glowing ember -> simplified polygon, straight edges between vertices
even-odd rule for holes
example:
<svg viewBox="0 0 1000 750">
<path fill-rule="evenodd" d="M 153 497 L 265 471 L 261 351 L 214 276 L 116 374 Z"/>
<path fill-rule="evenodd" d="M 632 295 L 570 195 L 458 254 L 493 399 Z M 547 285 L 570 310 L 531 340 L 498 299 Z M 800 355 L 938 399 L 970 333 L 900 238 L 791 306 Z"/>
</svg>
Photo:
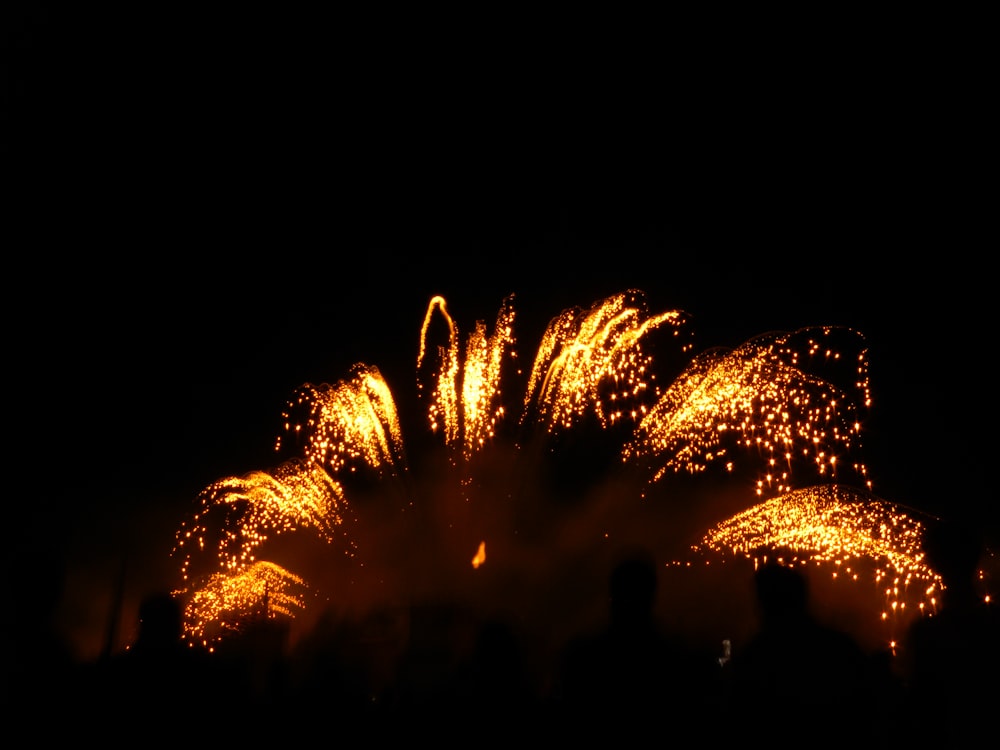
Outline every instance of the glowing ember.
<svg viewBox="0 0 1000 750">
<path fill-rule="evenodd" d="M 841 329 L 826 328 L 761 336 L 732 351 L 713 350 L 696 357 L 640 422 L 635 439 L 624 446 L 624 460 L 651 460 L 660 463 L 653 476 L 656 482 L 668 471 L 702 472 L 709 463 L 724 461 L 731 471 L 733 449 L 743 449 L 765 462 L 766 473 L 758 482 L 758 493 L 791 491 L 793 464 L 802 459 L 813 462 L 817 475 L 837 477 L 838 455 L 851 449 L 860 432 L 859 404 L 866 408 L 870 405 L 865 344 L 859 334 Z M 841 351 L 831 348 L 838 337 L 855 350 L 854 395 L 810 371 L 840 361 Z M 867 472 L 863 464 L 852 466 L 862 476 Z"/>
<path fill-rule="evenodd" d="M 341 523 L 340 509 L 344 501 L 341 487 L 317 464 L 294 460 L 281 465 L 270 473 L 258 471 L 241 478 L 228 478 L 213 484 L 201 492 L 202 509 L 189 527 L 185 526 L 178 532 L 175 550 L 187 552 L 182 569 L 183 578 L 187 580 L 193 552 L 204 552 L 209 545 L 215 550 L 218 567 L 228 574 L 239 575 L 256 563 L 255 552 L 270 536 L 290 532 L 300 528 L 311 527 L 325 539 L 333 540 L 333 529 Z M 191 545 L 198 549 L 188 551 Z"/>
<path fill-rule="evenodd" d="M 933 603 L 941 585 L 940 576 L 923 562 L 921 543 L 923 524 L 891 504 L 841 486 L 829 485 L 798 490 L 751 507 L 708 531 L 694 551 L 700 554 L 711 552 L 739 555 L 759 561 L 770 556 L 789 555 L 802 562 L 831 564 L 833 577 L 843 574 L 857 580 L 861 567 L 871 568 L 872 583 L 886 587 L 886 604 L 889 610 L 910 606 L 920 609 Z"/>
<path fill-rule="evenodd" d="M 674 336 L 678 336 L 686 318 L 679 312 L 669 312 L 653 317 L 647 317 L 633 296 L 617 295 L 585 311 L 574 309 L 565 311 L 550 322 L 539 347 L 528 383 L 523 422 L 534 417 L 549 430 L 569 429 L 588 411 L 593 411 L 603 427 L 622 419 L 625 411 L 623 405 L 640 398 L 646 393 L 654 376 L 652 356 L 643 352 L 643 337 L 664 323 L 675 327 Z M 612 391 L 605 397 L 601 390 L 609 387 Z"/>
<path fill-rule="evenodd" d="M 478 569 L 486 560 L 486 548 L 485 541 L 481 541 L 479 546 L 475 555 L 472 560 L 472 567 Z"/>
<path fill-rule="evenodd" d="M 939 582 L 917 554 L 921 524 L 887 503 L 872 499 L 865 464 L 856 459 L 865 409 L 870 407 L 865 340 L 857 331 L 828 327 L 759 336 L 732 350 L 711 349 L 693 357 L 687 315 L 679 311 L 649 314 L 642 292 L 632 291 L 556 315 L 545 330 L 526 381 L 508 364 L 516 360 L 513 298 L 504 300 L 491 333 L 481 321 L 464 343 L 442 297 L 431 298 L 420 333 L 417 372 L 418 397 L 426 398 L 425 426 L 445 444 L 435 451 L 461 470 L 456 476 L 435 466 L 420 477 L 435 488 L 430 503 L 459 502 L 462 513 L 494 514 L 498 504 L 525 497 L 508 465 L 496 475 L 483 476 L 482 457 L 513 456 L 513 467 L 523 464 L 527 446 L 544 443 L 543 456 L 556 456 L 563 435 L 611 439 L 621 470 L 639 475 L 637 497 L 646 503 L 670 503 L 673 497 L 650 497 L 669 474 L 702 475 L 715 465 L 745 484 L 748 498 L 772 497 L 710 530 L 694 553 L 761 557 L 781 547 L 855 577 L 863 561 L 873 564 L 876 583 L 889 582 L 886 608 L 928 606 Z M 408 481 L 423 464 L 410 465 L 394 395 L 377 368 L 357 363 L 348 378 L 333 385 L 302 385 L 289 401 L 277 450 L 299 452 L 273 469 L 221 480 L 201 492 L 198 514 L 178 531 L 174 553 L 182 557 L 187 632 L 192 641 L 210 642 L 226 632 L 225 624 L 262 608 L 291 618 L 303 605 L 304 579 L 259 558 L 276 538 L 297 532 L 342 550 L 350 560 L 361 556 L 356 540 L 368 530 L 351 513 L 350 481 L 369 480 L 382 504 L 402 486 L 400 510 L 408 519 L 433 510 L 415 502 Z M 492 559 L 502 561 L 511 528 L 498 535 L 473 524 L 474 539 L 490 538 Z M 523 394 L 513 445 L 501 430 L 511 407 L 509 393 Z M 471 565 L 476 570 L 485 562 L 485 542 L 480 543 Z M 463 538 L 461 567 L 468 569 L 468 538 Z M 843 483 L 854 478 L 864 489 L 864 495 Z M 443 339 L 436 340 L 436 321 L 443 322 Z"/>
<path fill-rule="evenodd" d="M 493 336 L 488 335 L 484 323 L 477 322 L 475 330 L 466 343 L 464 367 L 460 366 L 459 352 L 460 346 L 458 329 L 447 311 L 445 300 L 436 296 L 430 302 L 421 333 L 418 370 L 429 356 L 426 350 L 428 331 L 435 311 L 439 311 L 447 323 L 449 334 L 447 344 L 437 347 L 437 372 L 428 417 L 433 431 L 443 430 L 447 444 L 454 447 L 460 445 L 465 456 L 482 449 L 494 436 L 494 428 L 505 413 L 499 397 L 503 361 L 514 343 L 513 332 L 514 311 L 509 298 L 505 301 L 496 321 Z"/>
<path fill-rule="evenodd" d="M 276 615 L 291 617 L 304 606 L 302 592 L 306 584 L 302 579 L 272 563 L 258 562 L 234 574 L 219 573 L 210 577 L 205 585 L 191 595 L 185 611 L 185 633 L 193 641 L 199 640 L 208 648 L 231 632 L 237 632 L 247 620 L 272 617 Z"/>
<path fill-rule="evenodd" d="M 305 441 L 302 451 L 309 462 L 336 474 L 344 469 L 355 470 L 359 461 L 371 468 L 394 467 L 403 461 L 403 442 L 396 408 L 391 391 L 377 368 L 359 364 L 354 367 L 350 378 L 331 386 L 306 384 L 299 389 L 288 411 L 284 414 L 286 431 Z M 282 445 L 280 437 L 275 448 L 280 451 Z"/>
<path fill-rule="evenodd" d="M 823 560 L 838 562 L 865 557 L 884 560 L 895 572 L 930 580 L 937 577 L 921 561 L 920 542 L 923 525 L 886 502 L 863 496 L 860 492 L 835 485 L 805 488 L 767 501 L 736 515 L 707 532 L 702 543 L 703 548 L 752 555 L 762 550 L 787 549 Z"/>
</svg>

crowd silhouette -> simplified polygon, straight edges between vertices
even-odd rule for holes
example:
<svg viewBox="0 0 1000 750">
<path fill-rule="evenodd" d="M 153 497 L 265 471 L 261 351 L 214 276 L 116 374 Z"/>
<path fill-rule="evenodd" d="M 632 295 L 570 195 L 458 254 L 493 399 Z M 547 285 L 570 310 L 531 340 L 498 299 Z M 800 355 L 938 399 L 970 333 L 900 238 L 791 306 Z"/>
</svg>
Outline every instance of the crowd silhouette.
<svg viewBox="0 0 1000 750">
<path fill-rule="evenodd" d="M 971 738 L 981 732 L 997 702 L 997 614 L 979 592 L 976 576 L 985 548 L 969 528 L 943 522 L 928 529 L 925 538 L 926 558 L 943 577 L 944 597 L 938 613 L 915 620 L 892 661 L 866 650 L 850 635 L 823 621 L 812 609 L 810 579 L 803 567 L 772 559 L 748 578 L 758 616 L 747 637 L 735 640 L 723 657 L 664 625 L 654 604 L 663 596 L 659 561 L 643 550 L 623 555 L 608 566 L 605 588 L 592 593 L 606 604 L 601 626 L 575 633 L 544 659 L 532 648 L 532 636 L 516 619 L 487 615 L 450 601 L 373 612 L 362 621 L 328 615 L 293 646 L 280 622 L 266 618 L 250 625 L 211 655 L 183 640 L 181 602 L 168 592 L 151 592 L 139 607 L 137 636 L 128 649 L 90 663 L 78 663 L 48 625 L 44 599 L 35 617 L 8 633 L 4 699 L 16 719 L 27 721 L 39 707 L 66 709 L 59 714 L 82 737 L 88 730 L 111 743 L 133 719 L 161 739 L 182 741 L 191 735 L 241 741 L 313 737 L 316 732 L 360 732 L 375 741 L 425 736 L 467 742 L 513 739 L 527 731 L 572 740 L 614 736 L 621 742 L 660 734 L 705 736 L 725 741 L 786 737 L 856 744 Z M 54 573 L 49 582 L 57 591 L 60 577 Z"/>
</svg>

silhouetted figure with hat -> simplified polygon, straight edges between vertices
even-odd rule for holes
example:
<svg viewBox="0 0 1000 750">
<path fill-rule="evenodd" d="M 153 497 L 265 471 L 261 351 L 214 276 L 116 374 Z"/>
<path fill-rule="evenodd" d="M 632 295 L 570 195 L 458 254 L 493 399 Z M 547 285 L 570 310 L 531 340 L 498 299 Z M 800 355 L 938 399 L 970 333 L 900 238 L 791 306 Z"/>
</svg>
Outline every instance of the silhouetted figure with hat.
<svg viewBox="0 0 1000 750">
<path fill-rule="evenodd" d="M 924 615 L 912 623 L 903 644 L 904 685 L 907 710 L 905 732 L 912 738 L 925 739 L 929 737 L 947 741 L 979 738 L 994 721 L 1000 701 L 1000 659 L 1000 621 L 994 604 L 989 604 L 980 590 L 978 574 L 987 551 L 979 533 L 968 524 L 948 520 L 927 526 L 922 541 L 926 563 L 942 577 L 942 589 L 936 612 Z"/>
<path fill-rule="evenodd" d="M 756 631 L 746 643 L 735 646 L 729 666 L 727 729 L 730 739 L 791 737 L 800 741 L 822 740 L 836 743 L 873 740 L 873 733 L 879 728 L 876 684 L 873 678 L 873 662 L 852 636 L 820 621 L 812 611 L 807 577 L 803 571 L 777 562 L 769 562 L 755 572 L 753 579 L 759 623 Z"/>
</svg>

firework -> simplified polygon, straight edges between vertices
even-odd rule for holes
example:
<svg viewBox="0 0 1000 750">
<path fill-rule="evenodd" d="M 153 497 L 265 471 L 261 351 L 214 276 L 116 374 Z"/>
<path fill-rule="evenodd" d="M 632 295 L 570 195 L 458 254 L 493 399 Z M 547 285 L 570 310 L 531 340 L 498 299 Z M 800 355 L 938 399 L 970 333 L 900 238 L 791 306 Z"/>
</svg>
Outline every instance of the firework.
<svg viewBox="0 0 1000 750">
<path fill-rule="evenodd" d="M 585 310 L 576 308 L 564 311 L 550 322 L 538 348 L 527 386 L 522 423 L 534 420 L 550 431 L 570 429 L 585 415 L 592 413 L 603 428 L 619 420 L 627 413 L 634 417 L 641 406 L 630 412 L 628 404 L 641 403 L 643 396 L 656 393 L 651 389 L 655 375 L 652 355 L 644 351 L 643 344 L 649 333 L 661 326 L 670 326 L 678 340 L 687 317 L 678 310 L 651 316 L 646 312 L 640 292 L 615 295 Z"/>
<path fill-rule="evenodd" d="M 360 363 L 353 367 L 350 377 L 331 385 L 304 384 L 293 397 L 283 415 L 286 435 L 293 435 L 307 462 L 325 466 L 333 475 L 346 470 L 354 471 L 361 465 L 380 471 L 397 469 L 404 461 L 402 436 L 395 402 L 391 391 L 378 368 Z M 280 437 L 276 444 L 276 451 L 283 449 Z"/>
<path fill-rule="evenodd" d="M 220 573 L 239 575 L 258 562 L 254 553 L 270 536 L 293 532 L 299 529 L 310 529 L 328 541 L 333 539 L 334 531 L 342 522 L 341 508 L 345 505 L 342 488 L 322 467 L 308 461 L 290 460 L 270 472 L 256 471 L 241 477 L 226 478 L 205 488 L 200 495 L 201 508 L 190 525 L 183 525 L 177 535 L 176 552 L 183 555 L 182 577 L 188 579 L 195 556 L 211 550 Z"/>
<path fill-rule="evenodd" d="M 842 572 L 857 581 L 859 565 L 871 568 L 874 584 L 880 585 L 887 580 L 894 582 L 887 592 L 889 609 L 905 608 L 907 602 L 899 598 L 901 588 L 913 596 L 910 605 L 922 609 L 926 605 L 934 606 L 941 584 L 940 576 L 925 563 L 921 545 L 924 523 L 893 504 L 854 489 L 836 485 L 823 485 L 794 491 L 753 506 L 707 531 L 700 543 L 692 548 L 696 554 L 715 553 L 726 556 L 742 556 L 756 560 L 790 554 L 804 563 L 832 563 L 835 577 Z"/>
<path fill-rule="evenodd" d="M 447 344 L 438 346 L 436 352 L 437 365 L 427 415 L 432 432 L 442 431 L 448 446 L 459 447 L 464 457 L 483 449 L 493 437 L 498 422 L 504 418 L 501 385 L 501 377 L 505 360 L 514 356 L 513 347 L 515 342 L 513 334 L 514 312 L 510 296 L 503 302 L 491 335 L 482 321 L 477 322 L 473 333 L 466 342 L 464 364 L 460 362 L 460 332 L 447 310 L 445 299 L 437 295 L 429 304 L 421 332 L 417 366 L 419 371 L 431 357 L 427 345 L 428 330 L 436 312 L 447 322 L 449 334 Z"/>
<path fill-rule="evenodd" d="M 865 339 L 851 330 L 826 327 L 785 334 L 762 335 L 733 350 L 714 349 L 695 358 L 640 421 L 634 437 L 623 447 L 623 461 L 645 460 L 654 465 L 653 482 L 671 471 L 701 472 L 712 462 L 722 463 L 731 471 L 737 449 L 761 461 L 766 469 L 758 484 L 758 495 L 763 493 L 765 484 L 776 493 L 791 491 L 793 466 L 805 458 L 820 477 L 836 477 L 841 454 L 847 455 L 860 438 L 862 410 L 870 406 Z M 856 367 L 852 374 L 854 393 L 847 392 L 830 379 L 813 374 L 819 358 L 823 365 L 837 364 L 843 358 L 832 339 L 845 339 Z M 863 479 L 867 470 L 862 462 L 851 466 Z"/>
<path fill-rule="evenodd" d="M 710 530 L 694 553 L 762 556 L 768 549 L 793 548 L 804 558 L 856 572 L 860 559 L 873 563 L 877 582 L 903 580 L 903 589 L 926 592 L 918 607 L 932 599 L 939 582 L 918 556 L 920 524 L 898 509 L 872 497 L 865 464 L 859 458 L 863 419 L 871 405 L 865 338 L 855 331 L 830 326 L 765 334 L 731 350 L 711 349 L 694 356 L 688 315 L 680 310 L 650 314 L 642 292 L 631 291 L 558 314 L 547 326 L 526 379 L 507 365 L 516 358 L 513 297 L 504 300 L 491 331 L 481 320 L 464 341 L 443 297 L 432 297 L 421 328 L 416 362 L 418 397 L 426 399 L 425 423 L 452 464 L 465 466 L 454 492 L 466 508 L 495 511 L 469 489 L 478 486 L 470 458 L 504 452 L 515 456 L 532 434 L 553 437 L 595 429 L 621 438 L 615 447 L 620 464 L 640 474 L 643 487 L 662 486 L 671 474 L 699 475 L 716 465 L 735 477 L 750 476 L 746 494 L 758 504 Z M 344 482 L 358 472 L 372 474 L 377 488 L 420 471 L 410 463 L 394 395 L 376 367 L 359 363 L 335 385 L 303 385 L 289 400 L 277 449 L 299 454 L 274 468 L 216 482 L 201 492 L 199 513 L 179 530 L 174 553 L 181 556 L 189 635 L 203 640 L 237 612 L 261 607 L 260 597 L 270 597 L 270 610 L 292 618 L 302 599 L 282 599 L 290 588 L 309 585 L 295 574 L 261 559 L 273 537 L 302 533 L 355 555 L 356 528 L 344 528 L 352 498 Z M 485 567 L 487 541 L 461 539 L 462 549 L 479 548 L 471 564 L 463 554 L 463 570 L 495 569 L 496 554 Z M 519 408 L 518 441 L 500 446 L 500 426 Z M 489 494 L 493 502 L 509 501 L 517 492 L 494 488 Z M 444 339 L 436 342 L 431 330 L 437 320 L 444 322 Z M 892 595 L 886 606 L 904 606 L 909 600 Z M 492 538 L 490 550 L 504 550 L 503 539 Z M 491 485 L 514 479 L 491 477 Z M 734 470 L 741 460 L 749 471 Z"/>
<path fill-rule="evenodd" d="M 240 631 L 247 621 L 279 615 L 291 618 L 304 606 L 303 592 L 306 584 L 301 578 L 273 563 L 257 562 L 235 574 L 219 573 L 214 575 L 190 597 L 185 609 L 185 634 L 194 642 L 198 642 L 210 649 L 228 634 Z"/>
</svg>

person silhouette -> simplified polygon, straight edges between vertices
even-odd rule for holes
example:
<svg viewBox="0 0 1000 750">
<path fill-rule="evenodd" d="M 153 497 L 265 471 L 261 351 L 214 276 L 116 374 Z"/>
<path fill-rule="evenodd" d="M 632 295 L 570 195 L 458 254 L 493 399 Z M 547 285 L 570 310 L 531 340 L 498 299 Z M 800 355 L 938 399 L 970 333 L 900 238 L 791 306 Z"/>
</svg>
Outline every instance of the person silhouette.
<svg viewBox="0 0 1000 750">
<path fill-rule="evenodd" d="M 735 738 L 775 723 L 768 729 L 804 739 L 819 733 L 835 742 L 870 738 L 877 725 L 877 701 L 871 661 L 858 642 L 850 635 L 819 620 L 812 610 L 808 577 L 802 570 L 771 560 L 755 571 L 753 581 L 758 618 L 758 628 L 744 644 L 734 644 L 732 658 L 728 666 L 727 706 L 731 723 L 727 728 Z"/>
<path fill-rule="evenodd" d="M 137 635 L 127 650 L 110 656 L 101 669 L 103 698 L 107 706 L 113 706 L 151 727 L 159 727 L 165 735 L 190 706 L 226 697 L 228 693 L 220 689 L 220 680 L 212 679 L 207 653 L 189 646 L 183 639 L 183 610 L 181 602 L 167 591 L 153 591 L 142 598 L 137 611 Z M 231 685 L 228 689 L 234 692 L 241 686 Z"/>
<path fill-rule="evenodd" d="M 941 576 L 941 599 L 936 612 L 912 621 L 905 637 L 902 654 L 907 721 L 906 728 L 912 737 L 954 740 L 977 738 L 1000 704 L 1000 690 L 997 686 L 1000 664 L 997 645 L 1000 641 L 1000 619 L 996 610 L 979 590 L 978 573 L 987 551 L 981 534 L 970 524 L 952 519 L 942 519 L 928 526 L 921 539 L 926 563 Z"/>
<path fill-rule="evenodd" d="M 455 688 L 450 708 L 477 728 L 482 735 L 490 737 L 493 743 L 518 741 L 529 731 L 536 735 L 543 730 L 546 717 L 541 711 L 525 646 L 524 635 L 513 619 L 494 615 L 480 618 L 474 625 L 474 640 L 455 677 Z"/>
<path fill-rule="evenodd" d="M 653 557 L 641 551 L 623 557 L 613 565 L 608 581 L 608 617 L 604 626 L 595 633 L 572 639 L 565 649 L 559 671 L 557 710 L 563 728 L 582 736 L 592 736 L 595 731 L 613 730 L 616 736 L 643 739 L 651 729 L 672 720 L 679 732 L 679 725 L 699 722 L 710 695 L 709 685 L 715 673 L 713 660 L 707 656 L 703 660 L 684 638 L 666 631 L 656 615 L 658 584 L 657 568 Z"/>
</svg>

